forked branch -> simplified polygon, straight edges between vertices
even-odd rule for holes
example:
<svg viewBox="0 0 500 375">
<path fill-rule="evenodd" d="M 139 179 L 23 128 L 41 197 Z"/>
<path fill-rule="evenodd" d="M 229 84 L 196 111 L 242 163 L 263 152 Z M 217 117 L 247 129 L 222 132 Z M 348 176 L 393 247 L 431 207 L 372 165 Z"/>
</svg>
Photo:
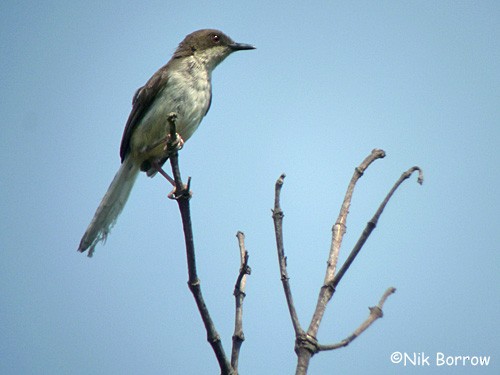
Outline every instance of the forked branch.
<svg viewBox="0 0 500 375">
<path fill-rule="evenodd" d="M 356 257 L 376 225 L 385 207 L 399 186 L 415 171 L 419 172 L 418 182 L 422 185 L 423 179 L 422 172 L 419 167 L 413 167 L 406 171 L 395 184 L 379 207 L 374 216 L 369 222 L 348 258 L 336 275 L 336 271 L 340 249 L 346 229 L 346 223 L 354 189 L 358 180 L 375 160 L 385 157 L 385 151 L 376 148 L 355 170 L 348 187 L 337 219 L 332 229 L 332 238 L 324 283 L 320 290 L 316 307 L 308 330 L 304 333 L 299 321 L 294 304 L 286 266 L 286 258 L 284 253 L 283 234 L 283 212 L 280 206 L 280 196 L 285 176 L 284 173 L 279 177 L 275 186 L 275 200 L 273 212 L 278 258 L 281 278 L 288 307 L 295 333 L 295 348 L 298 358 L 296 374 L 306 374 L 311 356 L 320 351 L 332 350 L 346 346 L 361 334 L 376 320 L 382 317 L 382 307 L 389 295 L 395 292 L 395 288 L 388 288 L 380 300 L 378 305 L 370 308 L 370 315 L 350 336 L 338 343 L 329 345 L 319 344 L 316 338 L 317 333 L 328 303 L 332 297 L 338 284 Z"/>
<path fill-rule="evenodd" d="M 335 290 L 340 281 L 354 260 L 376 226 L 381 215 L 387 204 L 395 192 L 402 183 L 411 176 L 413 172 L 418 171 L 419 175 L 417 181 L 421 186 L 423 183 L 423 174 L 420 168 L 416 166 L 414 166 L 402 174 L 400 178 L 396 182 L 381 204 L 372 218 L 367 224 L 365 228 L 349 256 L 331 282 L 331 289 Z"/>
</svg>

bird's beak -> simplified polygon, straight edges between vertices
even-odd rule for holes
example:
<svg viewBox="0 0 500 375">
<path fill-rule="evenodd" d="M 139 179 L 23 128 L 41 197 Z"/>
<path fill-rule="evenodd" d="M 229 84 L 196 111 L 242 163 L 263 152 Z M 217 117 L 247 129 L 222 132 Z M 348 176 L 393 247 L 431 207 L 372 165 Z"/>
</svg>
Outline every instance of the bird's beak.
<svg viewBox="0 0 500 375">
<path fill-rule="evenodd" d="M 232 51 L 247 50 L 251 50 L 257 48 L 252 45 L 243 43 L 238 43 L 234 42 L 234 43 L 228 45 L 229 47 Z"/>
</svg>

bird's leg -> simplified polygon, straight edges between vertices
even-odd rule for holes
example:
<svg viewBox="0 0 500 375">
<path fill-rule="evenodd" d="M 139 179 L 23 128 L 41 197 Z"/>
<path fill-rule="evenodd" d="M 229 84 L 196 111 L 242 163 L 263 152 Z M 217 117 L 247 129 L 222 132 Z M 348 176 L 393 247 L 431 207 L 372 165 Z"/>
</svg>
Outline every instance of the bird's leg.
<svg viewBox="0 0 500 375">
<path fill-rule="evenodd" d="M 175 180 L 167 174 L 156 160 L 152 162 L 153 167 L 166 179 L 168 180 L 173 187 L 172 191 L 166 196 L 171 199 L 176 199 L 178 198 Z M 187 189 L 189 196 L 189 198 L 192 194 L 189 190 L 190 181 L 190 177 L 188 180 L 188 184 L 183 186 Z"/>
<path fill-rule="evenodd" d="M 173 192 L 175 192 L 175 183 L 174 179 L 167 174 L 160 165 L 157 160 L 154 160 L 152 163 L 153 167 L 169 182 L 171 183 L 174 188 Z M 171 191 L 171 193 L 169 195 L 173 193 Z"/>
<path fill-rule="evenodd" d="M 165 138 L 163 141 L 165 142 L 164 151 L 169 151 L 174 149 L 178 151 L 182 149 L 184 145 L 184 141 L 180 135 L 179 133 L 175 133 L 174 137 L 169 133 Z"/>
<path fill-rule="evenodd" d="M 177 152 L 184 146 L 184 141 L 180 135 L 176 130 L 177 113 L 171 112 L 168 116 L 167 120 L 169 127 L 166 138 L 164 149 L 168 158 L 173 158 L 175 155 L 175 159 L 177 162 Z M 172 180 L 169 176 L 171 182 L 174 187 L 172 191 L 167 195 L 171 199 L 178 199 L 183 196 L 191 197 L 191 193 L 189 189 L 190 185 L 190 177 L 188 180 L 188 184 L 183 186 L 180 192 L 177 192 L 175 181 L 172 182 Z M 175 176 L 175 170 L 174 173 Z"/>
</svg>

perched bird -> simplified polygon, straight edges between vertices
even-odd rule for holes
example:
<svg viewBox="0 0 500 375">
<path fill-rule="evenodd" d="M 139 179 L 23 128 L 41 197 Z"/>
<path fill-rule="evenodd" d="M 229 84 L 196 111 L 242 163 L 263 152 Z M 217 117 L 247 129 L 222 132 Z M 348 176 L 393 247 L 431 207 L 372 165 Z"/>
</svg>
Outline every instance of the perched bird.
<svg viewBox="0 0 500 375">
<path fill-rule="evenodd" d="M 92 256 L 97 243 L 105 240 L 127 200 L 136 179 L 140 171 L 146 172 L 148 176 L 153 176 L 167 160 L 164 141 L 169 133 L 168 116 L 174 112 L 176 116 L 176 129 L 182 143 L 191 137 L 210 108 L 211 100 L 211 75 L 216 66 L 234 51 L 255 49 L 252 45 L 234 42 L 231 38 L 220 31 L 211 29 L 202 29 L 189 34 L 179 45 L 169 62 L 155 73 L 144 86 L 138 89 L 133 99 L 133 106 L 125 127 L 120 148 L 121 165 L 95 213 L 93 218 L 81 240 L 78 251 L 82 252 L 89 251 L 87 256 Z"/>
</svg>

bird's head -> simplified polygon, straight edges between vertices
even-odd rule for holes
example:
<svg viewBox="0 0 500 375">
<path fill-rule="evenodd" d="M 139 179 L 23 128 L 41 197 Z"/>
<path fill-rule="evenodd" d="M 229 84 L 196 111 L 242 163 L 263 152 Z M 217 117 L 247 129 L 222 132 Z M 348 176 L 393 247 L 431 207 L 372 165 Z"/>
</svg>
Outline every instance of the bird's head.
<svg viewBox="0 0 500 375">
<path fill-rule="evenodd" d="M 195 56 L 201 59 L 210 71 L 212 70 L 228 56 L 233 52 L 241 50 L 248 50 L 255 49 L 255 47 L 249 44 L 235 42 L 228 36 L 221 31 L 213 29 L 203 29 L 194 32 L 186 36 L 184 40 L 179 45 L 174 55 L 174 58 L 180 58 L 190 56 Z"/>
</svg>

